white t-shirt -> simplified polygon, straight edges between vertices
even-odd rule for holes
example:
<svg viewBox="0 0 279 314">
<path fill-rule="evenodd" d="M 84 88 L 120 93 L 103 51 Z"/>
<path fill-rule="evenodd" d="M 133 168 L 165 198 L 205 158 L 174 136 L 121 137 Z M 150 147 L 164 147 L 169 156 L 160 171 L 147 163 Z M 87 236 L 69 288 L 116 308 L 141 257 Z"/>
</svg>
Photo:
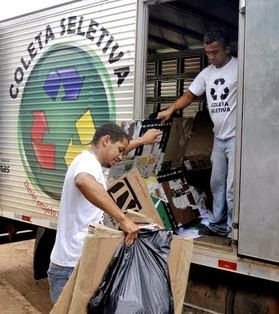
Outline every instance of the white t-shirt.
<svg viewBox="0 0 279 314">
<path fill-rule="evenodd" d="M 87 235 L 88 230 L 88 226 L 91 222 L 96 223 L 102 222 L 103 216 L 103 211 L 93 205 L 86 199 L 75 185 L 75 177 L 81 173 L 87 173 L 91 175 L 106 189 L 106 184 L 101 165 L 95 156 L 90 151 L 84 151 L 75 158 L 67 171 L 64 182 L 60 204 L 57 233 L 54 247 L 52 251 L 50 259 L 54 263 L 61 266 L 71 267 L 75 267 L 80 257 L 85 236 Z"/>
<path fill-rule="evenodd" d="M 206 92 L 207 103 L 210 116 L 214 125 L 213 131 L 216 138 L 223 140 L 224 139 L 228 139 L 235 136 L 236 120 L 237 85 L 237 75 L 238 63 L 236 58 L 232 57 L 230 61 L 221 68 L 217 68 L 213 65 L 210 65 L 200 72 L 191 84 L 189 89 L 194 95 L 199 96 Z"/>
</svg>

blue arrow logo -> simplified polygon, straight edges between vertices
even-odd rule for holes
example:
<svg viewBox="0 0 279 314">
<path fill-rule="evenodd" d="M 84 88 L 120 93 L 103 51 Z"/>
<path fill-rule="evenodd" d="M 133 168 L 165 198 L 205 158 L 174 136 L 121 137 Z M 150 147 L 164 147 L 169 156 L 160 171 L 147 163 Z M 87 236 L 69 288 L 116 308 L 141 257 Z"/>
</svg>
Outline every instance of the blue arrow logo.
<svg viewBox="0 0 279 314">
<path fill-rule="evenodd" d="M 71 101 L 78 99 L 81 89 L 83 85 L 84 78 L 81 78 L 79 74 L 75 68 L 65 68 L 67 69 L 62 69 L 50 72 L 47 77 L 44 83 L 44 90 L 54 102 L 55 101 L 60 87 L 62 84 L 64 88 L 65 96 L 61 100 L 67 100 Z"/>
</svg>

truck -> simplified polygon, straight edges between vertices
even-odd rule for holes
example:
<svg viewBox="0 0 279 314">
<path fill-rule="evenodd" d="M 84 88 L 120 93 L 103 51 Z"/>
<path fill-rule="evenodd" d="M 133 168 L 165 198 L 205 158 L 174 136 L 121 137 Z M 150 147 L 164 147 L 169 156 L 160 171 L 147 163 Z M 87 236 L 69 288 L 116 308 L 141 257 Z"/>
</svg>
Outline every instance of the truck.
<svg viewBox="0 0 279 314">
<path fill-rule="evenodd" d="M 56 229 L 63 178 L 67 168 L 75 156 L 89 145 L 96 127 L 108 120 L 116 122 L 144 119 L 152 113 L 164 109 L 186 91 L 191 81 L 207 64 L 202 44 L 203 33 L 215 28 L 225 28 L 230 32 L 235 54 L 238 58 L 238 94 L 235 184 L 235 201 L 233 217 L 233 246 L 227 246 L 221 241 L 213 244 L 211 240 L 194 240 L 193 264 L 267 280 L 279 283 L 279 242 L 279 197 L 278 188 L 279 166 L 278 162 L 279 142 L 278 72 L 276 67 L 279 62 L 277 56 L 279 45 L 276 19 L 279 14 L 279 3 L 275 0 L 217 0 L 213 2 L 184 0 L 84 0 L 70 2 L 2 21 L 0 23 L 0 92 L 0 129 L 0 215 L 14 221 L 20 221 L 40 227 L 42 240 L 35 255 L 38 262 L 50 241 L 50 233 Z M 200 98 L 183 112 L 183 117 L 194 117 L 197 112 L 206 109 L 205 98 Z"/>
</svg>

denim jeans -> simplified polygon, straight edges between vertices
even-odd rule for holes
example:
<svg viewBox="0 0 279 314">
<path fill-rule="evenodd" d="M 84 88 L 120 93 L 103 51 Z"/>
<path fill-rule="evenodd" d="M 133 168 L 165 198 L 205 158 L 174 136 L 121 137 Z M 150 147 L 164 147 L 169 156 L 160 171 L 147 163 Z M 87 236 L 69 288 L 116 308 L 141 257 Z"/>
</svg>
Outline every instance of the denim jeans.
<svg viewBox="0 0 279 314">
<path fill-rule="evenodd" d="M 55 304 L 59 297 L 63 289 L 71 275 L 74 269 L 74 267 L 65 267 L 57 265 L 51 262 L 48 271 L 48 278 L 50 294 L 50 297 L 52 304 Z"/>
<path fill-rule="evenodd" d="M 211 180 L 210 184 L 213 197 L 213 211 L 209 218 L 209 229 L 221 235 L 226 235 L 231 238 L 232 222 L 233 200 L 234 167 L 235 157 L 235 137 L 225 140 L 220 140 L 215 137 L 211 157 L 212 167 Z"/>
</svg>

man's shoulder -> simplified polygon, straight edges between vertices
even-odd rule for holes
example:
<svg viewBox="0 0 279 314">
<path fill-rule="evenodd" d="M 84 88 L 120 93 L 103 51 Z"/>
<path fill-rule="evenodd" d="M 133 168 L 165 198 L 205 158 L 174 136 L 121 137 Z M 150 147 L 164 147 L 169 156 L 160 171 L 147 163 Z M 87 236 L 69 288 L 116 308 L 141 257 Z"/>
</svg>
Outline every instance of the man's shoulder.
<svg viewBox="0 0 279 314">
<path fill-rule="evenodd" d="M 200 71 L 196 77 L 197 79 L 197 77 L 201 79 L 202 78 L 206 78 L 208 74 L 209 72 L 210 74 L 211 69 L 211 65 L 208 65 L 208 66 L 204 68 Z"/>
<path fill-rule="evenodd" d="M 96 159 L 95 155 L 93 154 L 88 150 L 84 150 L 80 152 L 75 158 L 76 159 L 84 159 L 82 158 Z"/>
<path fill-rule="evenodd" d="M 234 67 L 238 65 L 238 59 L 236 57 L 232 56 L 228 63 L 224 66 L 226 66 L 226 65 L 230 66 L 234 66 Z"/>
<path fill-rule="evenodd" d="M 71 164 L 71 166 L 75 166 L 81 163 L 85 163 L 87 162 L 91 164 L 99 165 L 100 163 L 94 154 L 87 150 L 83 150 L 85 151 L 80 152 L 73 160 Z M 100 166 L 101 168 L 101 165 Z"/>
<path fill-rule="evenodd" d="M 231 58 L 232 63 L 237 65 L 238 63 L 238 58 L 233 56 L 232 55 L 232 60 Z"/>
</svg>

